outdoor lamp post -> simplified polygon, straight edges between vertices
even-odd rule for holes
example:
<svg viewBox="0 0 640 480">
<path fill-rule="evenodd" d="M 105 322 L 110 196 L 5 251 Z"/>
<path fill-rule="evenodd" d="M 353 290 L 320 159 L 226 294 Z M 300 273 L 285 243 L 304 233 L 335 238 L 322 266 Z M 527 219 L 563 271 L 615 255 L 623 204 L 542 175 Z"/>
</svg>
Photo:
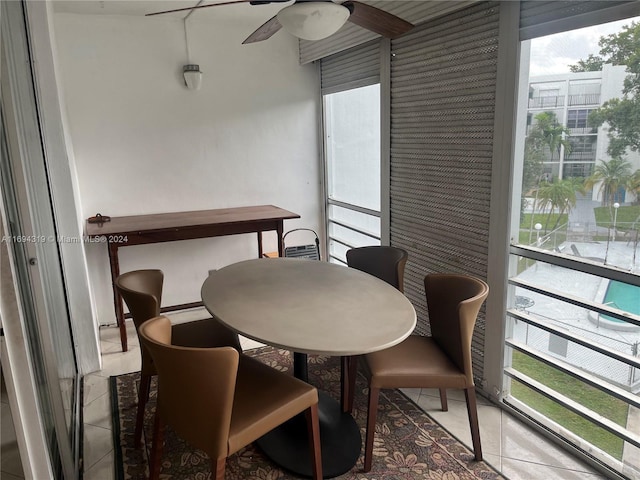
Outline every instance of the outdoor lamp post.
<svg viewBox="0 0 640 480">
<path fill-rule="evenodd" d="M 539 223 L 535 223 L 534 227 L 536 231 L 536 246 L 539 247 L 540 247 L 540 231 L 542 227 L 543 226 Z"/>
<path fill-rule="evenodd" d="M 621 205 L 617 202 L 616 201 L 613 205 L 614 209 L 613 229 L 613 235 L 612 233 L 613 241 L 615 241 L 616 235 L 616 231 L 617 215 L 618 209 L 620 206 Z"/>
</svg>

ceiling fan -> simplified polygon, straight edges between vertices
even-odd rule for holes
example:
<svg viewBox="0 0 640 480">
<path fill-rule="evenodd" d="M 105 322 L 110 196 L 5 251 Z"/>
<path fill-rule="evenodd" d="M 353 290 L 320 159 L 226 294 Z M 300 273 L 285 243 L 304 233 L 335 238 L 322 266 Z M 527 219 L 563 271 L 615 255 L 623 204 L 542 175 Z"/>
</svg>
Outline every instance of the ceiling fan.
<svg viewBox="0 0 640 480">
<path fill-rule="evenodd" d="M 411 30 L 414 25 L 403 19 L 378 8 L 358 1 L 348 0 L 337 4 L 331 0 L 295 0 L 293 4 L 286 6 L 252 33 L 242 44 L 247 44 L 267 40 L 282 28 L 297 37 L 308 40 L 319 40 L 327 37 L 336 32 L 348 21 L 387 38 L 395 38 Z M 149 16 L 240 3 L 248 3 L 252 5 L 262 5 L 274 3 L 286 3 L 292 0 L 231 0 L 224 2 L 170 10 L 146 14 Z"/>
</svg>

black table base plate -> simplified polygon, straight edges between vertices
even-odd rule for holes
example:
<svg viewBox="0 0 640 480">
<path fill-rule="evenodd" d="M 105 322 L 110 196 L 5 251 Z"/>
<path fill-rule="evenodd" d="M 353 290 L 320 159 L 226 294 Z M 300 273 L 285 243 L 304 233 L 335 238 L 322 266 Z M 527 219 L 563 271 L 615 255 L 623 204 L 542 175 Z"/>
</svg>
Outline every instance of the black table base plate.
<svg viewBox="0 0 640 480">
<path fill-rule="evenodd" d="M 323 478 L 332 478 L 348 472 L 356 463 L 360 455 L 362 444 L 362 440 L 359 428 L 352 416 L 342 412 L 339 403 L 327 394 L 319 391 L 319 412 L 320 434 L 322 453 Z M 311 458 L 309 447 L 306 418 L 302 413 L 260 438 L 256 442 L 266 456 L 284 469 L 303 477 L 312 477 Z"/>
</svg>

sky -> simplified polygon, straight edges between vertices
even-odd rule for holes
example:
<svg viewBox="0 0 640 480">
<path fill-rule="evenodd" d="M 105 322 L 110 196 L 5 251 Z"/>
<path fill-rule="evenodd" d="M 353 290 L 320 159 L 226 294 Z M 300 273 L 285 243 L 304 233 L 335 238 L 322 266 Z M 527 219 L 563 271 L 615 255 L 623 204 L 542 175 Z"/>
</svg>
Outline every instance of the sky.
<svg viewBox="0 0 640 480">
<path fill-rule="evenodd" d="M 623 20 L 575 30 L 533 39 L 531 43 L 530 76 L 556 74 L 569 72 L 568 66 L 577 63 L 578 60 L 587 58 L 590 53 L 597 55 L 600 49 L 598 42 L 601 36 L 619 32 L 624 25 L 628 25 L 633 21 L 640 21 L 640 16 Z"/>
</svg>

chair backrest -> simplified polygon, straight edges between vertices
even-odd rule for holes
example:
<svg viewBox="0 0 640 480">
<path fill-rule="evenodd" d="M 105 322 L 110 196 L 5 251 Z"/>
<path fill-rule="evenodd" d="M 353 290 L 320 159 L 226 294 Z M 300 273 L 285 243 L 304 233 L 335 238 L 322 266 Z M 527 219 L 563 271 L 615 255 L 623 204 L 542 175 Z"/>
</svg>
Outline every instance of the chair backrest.
<svg viewBox="0 0 640 480">
<path fill-rule="evenodd" d="M 456 365 L 466 374 L 468 385 L 473 385 L 473 379 L 471 349 L 471 342 L 478 313 L 489 292 L 489 286 L 483 281 L 471 276 L 459 274 L 430 274 L 425 277 L 424 281 L 431 332 L 431 336 Z"/>
<path fill-rule="evenodd" d="M 228 453 L 228 441 L 239 358 L 239 353 L 232 347 L 205 348 L 183 347 L 171 345 L 171 323 L 166 317 L 160 316 L 149 320 L 140 327 L 139 334 L 142 341 L 152 356 L 158 372 L 158 408 L 163 419 L 178 435 L 195 447 L 205 451 L 212 459 L 225 458 Z"/>
<path fill-rule="evenodd" d="M 408 256 L 407 252 L 401 248 L 389 246 L 367 246 L 350 249 L 346 252 L 347 266 L 363 271 L 379 278 L 390 284 L 402 292 L 404 291 L 404 271 Z"/>
<path fill-rule="evenodd" d="M 148 270 L 138 270 L 132 271 L 119 275 L 115 281 L 116 288 L 124 300 L 131 314 L 136 330 L 147 320 L 159 315 L 160 311 L 163 282 L 163 271 L 155 269 Z M 141 345 L 142 365 L 142 369 L 143 373 L 152 375 L 156 373 L 152 359 L 144 345 Z"/>
<path fill-rule="evenodd" d="M 115 283 L 117 289 L 127 305 L 137 328 L 148 319 L 158 316 L 160 311 L 163 283 L 163 274 L 162 270 L 152 269 L 150 270 L 138 270 L 132 271 L 122 274 L 116 278 Z"/>
</svg>

